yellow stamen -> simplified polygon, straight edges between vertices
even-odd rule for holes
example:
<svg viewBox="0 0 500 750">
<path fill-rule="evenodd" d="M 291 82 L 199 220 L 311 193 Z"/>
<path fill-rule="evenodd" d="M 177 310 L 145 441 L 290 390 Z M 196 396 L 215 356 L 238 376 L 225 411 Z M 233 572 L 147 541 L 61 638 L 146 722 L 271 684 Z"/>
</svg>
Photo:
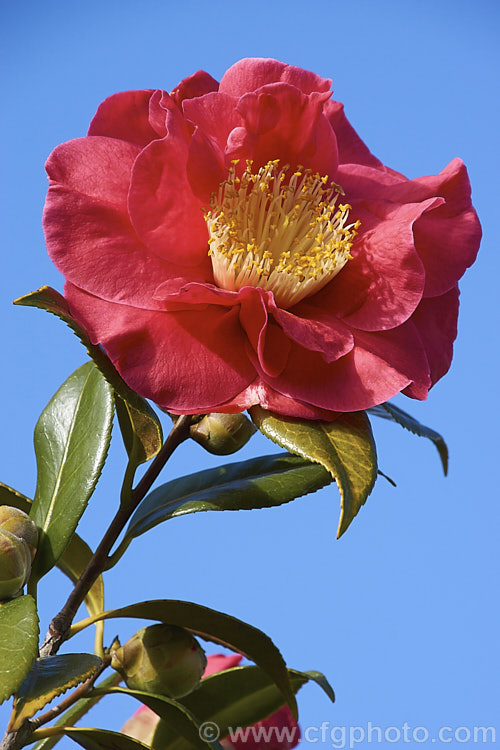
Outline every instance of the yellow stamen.
<svg viewBox="0 0 500 750">
<path fill-rule="evenodd" d="M 343 267 L 351 257 L 350 251 L 361 222 L 347 223 L 350 204 L 335 204 L 342 189 L 332 181 L 328 184 L 328 176 L 320 176 L 301 166 L 286 180 L 289 165 L 279 169 L 279 160 L 270 161 L 256 172 L 252 172 L 253 161 L 248 160 L 242 174 L 238 177 L 235 170 L 239 160 L 234 160 L 228 172 L 228 178 L 221 184 L 218 195 L 212 194 L 210 208 L 204 216 L 209 230 L 210 255 L 217 284 L 224 289 L 238 290 L 245 286 L 260 286 L 273 292 L 277 305 L 286 309 L 325 286 Z"/>
</svg>

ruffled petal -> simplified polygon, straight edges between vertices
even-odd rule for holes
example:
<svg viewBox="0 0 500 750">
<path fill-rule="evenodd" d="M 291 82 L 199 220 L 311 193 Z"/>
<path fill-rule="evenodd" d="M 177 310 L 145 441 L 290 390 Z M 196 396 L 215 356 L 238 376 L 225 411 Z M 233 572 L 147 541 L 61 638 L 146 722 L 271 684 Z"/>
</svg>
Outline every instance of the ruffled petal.
<svg viewBox="0 0 500 750">
<path fill-rule="evenodd" d="M 160 307 L 152 298 L 159 279 L 168 277 L 172 272 L 171 266 L 148 252 L 138 239 L 129 220 L 127 209 L 127 193 L 133 163 L 139 151 L 138 147 L 128 142 L 102 137 L 88 137 L 67 142 L 54 150 L 48 160 L 46 166 L 50 181 L 43 221 L 48 251 L 52 260 L 69 281 L 96 295 L 112 301 L 124 301 L 145 308 Z M 132 268 L 134 276 L 134 284 L 128 283 Z"/>
<path fill-rule="evenodd" d="M 238 102 L 237 109 L 244 121 L 244 126 L 235 128 L 228 139 L 227 156 L 231 159 L 253 159 L 259 167 L 279 157 L 281 164 L 302 165 L 322 174 L 335 175 L 338 163 L 338 154 L 336 137 L 328 121 L 322 112 L 326 94 L 314 92 L 308 95 L 304 94 L 293 86 L 283 83 L 276 83 L 261 87 L 258 91 L 246 94 Z"/>
<path fill-rule="evenodd" d="M 229 164 L 229 158 L 226 154 L 226 144 L 231 131 L 242 124 L 242 118 L 235 108 L 236 100 L 228 95 L 217 93 L 212 93 L 199 98 L 185 101 L 183 107 L 185 117 L 194 128 L 194 132 L 189 145 L 189 152 L 187 168 L 187 174 L 193 193 L 208 206 L 212 192 L 217 192 L 220 183 L 227 177 L 227 168 Z"/>
<path fill-rule="evenodd" d="M 252 348 L 256 355 L 256 364 L 268 376 L 275 377 L 281 373 L 286 365 L 291 345 L 289 340 L 282 329 L 269 317 L 267 307 L 270 294 L 263 290 L 245 286 L 238 294 L 238 300 L 240 304 L 240 322 L 247 335 Z"/>
<path fill-rule="evenodd" d="M 224 151 L 220 150 L 217 144 L 207 136 L 202 129 L 197 126 L 190 141 L 186 170 L 188 181 L 193 194 L 204 206 L 209 207 L 212 194 L 217 192 L 219 186 L 227 177 L 224 159 Z"/>
<path fill-rule="evenodd" d="M 193 309 L 197 306 L 211 304 L 231 307 L 238 304 L 239 292 L 224 290 L 210 283 L 201 283 L 185 277 L 180 276 L 175 278 L 171 278 L 159 284 L 154 293 L 154 298 L 163 301 L 166 309 L 178 310 L 183 309 Z"/>
<path fill-rule="evenodd" d="M 70 284 L 65 285 L 65 295 L 72 313 L 88 330 L 93 342 L 102 345 L 127 383 L 142 396 L 150 399 L 163 408 L 184 413 L 202 413 L 214 410 L 217 404 L 240 393 L 255 379 L 255 371 L 246 354 L 246 337 L 242 334 L 237 308 L 226 309 L 208 306 L 202 313 L 195 311 L 167 312 L 141 310 L 125 305 L 106 302 L 90 295 Z"/>
<path fill-rule="evenodd" d="M 412 319 L 394 329 L 380 332 L 368 332 L 354 331 L 356 346 L 361 346 L 366 350 L 383 360 L 390 366 L 394 368 L 400 373 L 412 380 L 413 398 L 425 399 L 431 386 L 430 369 L 426 351 L 412 317 Z"/>
<path fill-rule="evenodd" d="M 153 90 L 140 90 L 119 93 L 111 96 L 102 102 L 91 122 L 88 132 L 88 136 L 105 136 L 118 139 L 132 143 L 140 147 L 144 147 L 152 140 L 158 138 L 158 134 L 151 125 L 149 119 L 149 106 Z"/>
<path fill-rule="evenodd" d="M 434 208 L 419 217 L 414 226 L 415 247 L 423 263 L 426 275 L 424 296 L 438 296 L 454 287 L 465 271 L 475 261 L 481 237 L 481 227 L 476 213 L 471 204 L 470 184 L 465 166 L 460 159 L 455 159 L 438 174 L 410 180 L 391 171 L 382 172 L 371 168 L 351 164 L 340 166 L 337 178 L 348 195 L 350 201 L 354 198 L 383 200 L 398 204 L 424 202 L 436 196 L 441 198 L 441 202 L 435 204 Z"/>
<path fill-rule="evenodd" d="M 259 405 L 268 410 L 284 416 L 306 419 L 331 421 L 339 416 L 339 412 L 334 412 L 310 405 L 295 398 L 290 398 L 279 393 L 259 378 L 234 398 L 218 405 L 215 410 L 219 412 L 228 413 L 241 412 L 254 406 Z"/>
<path fill-rule="evenodd" d="M 455 287 L 443 295 L 431 298 L 424 298 L 413 315 L 412 320 L 418 332 L 429 363 L 432 384 L 438 381 L 449 369 L 453 354 L 453 344 L 457 334 L 457 321 L 459 306 L 459 289 Z"/>
<path fill-rule="evenodd" d="M 306 94 L 316 91 L 321 92 L 329 91 L 332 83 L 330 79 L 325 79 L 309 71 L 271 59 L 257 58 L 247 58 L 239 61 L 229 68 L 221 79 L 219 90 L 230 95 L 239 97 L 250 91 L 254 91 L 267 84 L 275 82 L 284 82 L 294 86 Z"/>
<path fill-rule="evenodd" d="M 387 203 L 353 203 L 352 218 L 361 220 L 361 228 L 352 250 L 353 257 L 327 287 L 309 300 L 310 304 L 320 309 L 326 309 L 342 318 L 348 325 L 358 329 L 370 331 L 393 328 L 408 319 L 421 300 L 425 281 L 424 268 L 415 250 L 413 232 L 413 225 L 417 218 L 434 206 L 440 199 L 432 199 L 423 203 L 398 206 Z"/>
<path fill-rule="evenodd" d="M 409 182 L 404 176 L 387 169 L 384 170 L 362 164 L 352 163 L 340 163 L 336 179 L 344 190 L 350 202 L 357 200 L 391 200 L 390 189 L 395 186 Z M 398 199 L 397 204 L 407 202 Z M 413 202 L 419 201 L 418 196 Z"/>
<path fill-rule="evenodd" d="M 282 327 L 277 325 L 273 318 L 268 316 L 268 307 L 273 300 L 272 294 L 262 289 L 253 287 L 244 287 L 237 292 L 223 290 L 211 284 L 203 283 L 184 283 L 182 277 L 162 283 L 155 292 L 155 299 L 164 301 L 166 310 L 199 310 L 211 305 L 219 305 L 223 307 L 236 307 L 239 311 L 239 317 L 242 329 L 241 334 L 246 335 L 249 345 L 249 358 L 268 375 L 275 376 L 281 372 L 286 365 L 290 348 L 290 341 Z"/>
<path fill-rule="evenodd" d="M 219 84 L 210 74 L 202 70 L 200 70 L 184 79 L 172 90 L 171 95 L 177 106 L 181 107 L 182 103 L 187 99 L 197 98 L 218 90 Z"/>
<path fill-rule="evenodd" d="M 238 100 L 226 94 L 220 93 L 210 93 L 205 96 L 183 102 L 183 112 L 186 119 L 195 126 L 199 127 L 208 138 L 218 145 L 220 150 L 224 152 L 229 134 L 234 128 L 242 124 L 243 120 L 241 115 L 236 108 Z"/>
<path fill-rule="evenodd" d="M 419 218 L 414 227 L 415 245 L 424 265 L 426 273 L 425 296 L 433 297 L 441 295 L 455 287 L 456 283 L 475 260 L 481 239 L 481 227 L 477 215 L 470 202 L 470 184 L 465 166 L 459 159 L 455 159 L 436 177 L 421 178 L 413 181 L 428 194 L 443 196 L 446 202 L 431 212 Z"/>
<path fill-rule="evenodd" d="M 295 306 L 293 313 L 277 308 L 274 304 L 273 313 L 274 317 L 289 338 L 308 350 L 320 352 L 326 362 L 333 362 L 348 353 L 354 347 L 354 336 L 347 326 L 326 311 L 320 311 L 307 305 L 307 303 Z"/>
<path fill-rule="evenodd" d="M 192 193 L 187 176 L 188 145 L 181 124 L 177 123 L 175 114 L 169 110 L 167 116 L 168 134 L 165 139 L 154 141 L 141 152 L 134 165 L 129 195 L 129 211 L 133 225 L 144 244 L 160 257 L 181 265 L 193 266 L 206 262 L 208 250 L 208 231 L 202 214 L 200 201 Z"/>
<path fill-rule="evenodd" d="M 281 394 L 324 410 L 336 412 L 347 412 L 365 409 L 390 399 L 409 384 L 410 379 L 376 355 L 359 345 L 355 346 L 350 353 L 335 362 L 327 364 L 319 353 L 307 352 L 296 344 L 291 350 L 287 366 L 281 375 L 271 380 L 263 377 L 273 388 Z"/>
<path fill-rule="evenodd" d="M 156 90 L 151 97 L 149 105 L 149 119 L 152 127 L 157 134 L 156 138 L 164 138 L 167 133 L 167 112 L 176 107 L 175 103 L 171 97 L 163 90 Z"/>
<path fill-rule="evenodd" d="M 339 149 L 339 164 L 356 163 L 379 169 L 385 170 L 384 166 L 370 151 L 358 135 L 346 117 L 344 111 L 344 105 L 339 102 L 332 100 L 328 100 L 324 106 L 324 112 L 330 123 L 336 135 Z"/>
</svg>

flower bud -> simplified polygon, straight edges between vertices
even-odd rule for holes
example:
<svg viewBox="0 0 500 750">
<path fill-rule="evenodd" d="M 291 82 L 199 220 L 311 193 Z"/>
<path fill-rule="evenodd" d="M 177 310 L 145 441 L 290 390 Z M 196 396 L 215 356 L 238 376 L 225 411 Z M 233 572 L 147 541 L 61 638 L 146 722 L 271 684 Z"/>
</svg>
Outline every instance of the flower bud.
<svg viewBox="0 0 500 750">
<path fill-rule="evenodd" d="M 9 531 L 0 528 L 0 601 L 11 598 L 19 594 L 29 576 L 31 568 L 31 560 L 30 551 L 27 543 Z"/>
<path fill-rule="evenodd" d="M 38 541 L 38 528 L 25 512 L 15 507 L 5 505 L 0 507 L 0 528 L 8 531 L 26 542 L 29 548 L 32 563 L 36 552 Z"/>
<path fill-rule="evenodd" d="M 255 425 L 243 414 L 228 414 L 215 412 L 206 415 L 190 428 L 190 436 L 210 453 L 217 455 L 226 455 L 234 453 L 244 446 L 256 431 Z"/>
<path fill-rule="evenodd" d="M 192 692 L 199 684 L 207 663 L 205 654 L 198 642 L 189 632 L 179 627 L 162 624 L 156 624 L 139 630 L 124 646 L 112 651 L 111 666 L 121 674 L 129 688 L 158 694 L 171 698 L 180 698 Z"/>
</svg>

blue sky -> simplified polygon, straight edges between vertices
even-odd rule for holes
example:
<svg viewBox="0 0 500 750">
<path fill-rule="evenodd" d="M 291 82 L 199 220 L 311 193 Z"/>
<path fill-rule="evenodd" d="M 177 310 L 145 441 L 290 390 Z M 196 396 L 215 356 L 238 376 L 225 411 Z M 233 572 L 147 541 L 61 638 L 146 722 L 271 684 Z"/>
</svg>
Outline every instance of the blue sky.
<svg viewBox="0 0 500 750">
<path fill-rule="evenodd" d="M 397 480 L 396 490 L 382 479 L 346 536 L 335 541 L 340 501 L 335 485 L 279 509 L 233 514 L 199 515 L 175 520 L 136 541 L 120 565 L 108 575 L 107 602 L 109 607 L 149 598 L 182 598 L 220 609 L 262 628 L 274 639 L 292 668 L 323 670 L 338 693 L 335 707 L 314 687 L 303 688 L 299 700 L 302 726 L 396 726 L 424 726 L 432 734 L 442 727 L 492 726 L 498 717 L 498 440 L 496 392 L 498 373 L 498 220 L 498 7 L 494 0 L 404 3 L 399 0 L 306 3 L 255 0 L 252 4 L 144 1 L 30 2 L 0 10 L 0 50 L 4 112 L 1 122 L 4 174 L 1 184 L 3 259 L 0 289 L 3 346 L 0 480 L 32 496 L 36 478 L 31 434 L 38 415 L 57 387 L 84 359 L 84 351 L 66 327 L 44 312 L 11 307 L 11 299 L 47 283 L 62 290 L 62 279 L 46 255 L 40 224 L 46 186 L 43 162 L 56 144 L 84 134 L 100 100 L 117 91 L 140 88 L 173 88 L 182 78 L 203 67 L 218 79 L 233 62 L 245 56 L 274 57 L 333 78 L 334 97 L 345 103 L 348 117 L 374 153 L 388 165 L 410 177 L 435 173 L 457 155 L 467 163 L 484 235 L 478 261 L 463 280 L 459 332 L 452 369 L 424 404 L 401 398 L 398 404 L 445 435 L 451 451 L 450 476 L 444 479 L 432 445 L 380 420 L 375 425 L 381 469 Z M 113 513 L 125 462 L 118 432 L 102 482 L 79 529 L 92 545 Z M 67 594 L 66 581 L 55 571 L 41 587 L 43 630 Z M 93 713 L 94 724 L 117 730 L 135 707 L 126 699 L 112 698 Z M 216 462 L 195 446 L 184 446 L 164 480 Z M 274 452 L 271 444 L 259 435 L 245 450 L 244 456 Z M 124 638 L 139 626 L 121 622 L 120 635 Z M 91 643 L 83 636 L 76 646 L 84 651 Z M 9 713 L 0 708 L 2 726 Z"/>
</svg>

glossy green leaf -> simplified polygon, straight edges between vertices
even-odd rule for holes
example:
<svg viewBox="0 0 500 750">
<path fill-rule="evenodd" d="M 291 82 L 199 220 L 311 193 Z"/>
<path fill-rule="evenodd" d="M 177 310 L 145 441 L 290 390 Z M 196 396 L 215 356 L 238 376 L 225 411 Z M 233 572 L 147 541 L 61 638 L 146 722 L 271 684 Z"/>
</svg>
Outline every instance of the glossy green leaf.
<svg viewBox="0 0 500 750">
<path fill-rule="evenodd" d="M 28 595 L 0 603 L 0 704 L 16 692 L 28 673 L 38 653 L 38 642 L 39 628 L 37 611 L 34 599 Z"/>
<path fill-rule="evenodd" d="M 151 458 L 157 451 L 155 447 L 162 444 L 162 432 L 160 423 L 157 416 L 146 401 L 131 389 L 121 377 L 111 361 L 100 347 L 92 344 L 88 335 L 84 328 L 72 317 L 65 299 L 60 293 L 48 286 L 43 286 L 38 290 L 17 299 L 13 304 L 35 307 L 45 310 L 55 315 L 68 325 L 86 348 L 89 354 L 105 378 L 113 388 L 117 395 L 131 407 L 131 417 L 136 435 L 143 443 L 144 453 Z M 142 415 L 137 417 L 136 412 Z"/>
<path fill-rule="evenodd" d="M 90 678 L 103 665 L 100 658 L 91 654 L 81 653 L 50 656 L 43 659 L 37 659 L 31 670 L 17 692 L 14 708 L 15 714 L 10 728 L 14 731 L 20 727 L 24 720 L 30 718 L 45 705 L 70 688 L 76 686 Z"/>
<path fill-rule="evenodd" d="M 414 434 L 427 438 L 433 442 L 437 449 L 441 460 L 445 477 L 448 472 L 448 461 L 449 457 L 448 450 L 446 443 L 442 436 L 436 431 L 422 424 L 415 418 L 393 404 L 387 402 L 366 410 L 371 414 L 397 423 Z"/>
<path fill-rule="evenodd" d="M 194 603 L 174 600 L 154 600 L 139 603 L 106 612 L 89 618 L 72 626 L 70 633 L 71 637 L 86 627 L 101 619 L 129 617 L 154 620 L 186 628 L 204 639 L 212 641 L 242 654 L 253 661 L 265 671 L 276 684 L 295 715 L 297 710 L 294 696 L 291 688 L 285 663 L 279 651 L 268 636 L 256 628 L 233 617 Z"/>
<path fill-rule="evenodd" d="M 199 689 L 179 701 L 194 714 L 201 723 L 208 722 L 217 726 L 221 739 L 228 735 L 230 728 L 251 726 L 273 714 L 283 706 L 283 696 L 266 673 L 254 665 L 229 669 L 204 679 Z M 189 750 L 189 745 L 163 721 L 157 725 L 152 745 L 163 750 Z M 312 678 L 325 689 L 329 697 L 334 701 L 334 693 L 323 674 L 314 672 L 304 673 L 288 670 L 291 685 L 295 693 Z"/>
<path fill-rule="evenodd" d="M 132 517 L 123 540 L 112 559 L 112 564 L 116 563 L 132 540 L 158 524 L 176 516 L 203 511 L 247 510 L 277 506 L 319 489 L 331 482 L 331 475 L 321 466 L 289 454 L 274 454 L 239 462 L 231 463 L 176 479 L 158 487 L 146 497 Z"/>
<path fill-rule="evenodd" d="M 92 728 L 79 728 L 73 727 L 69 728 L 59 727 L 55 726 L 38 732 L 38 736 L 43 735 L 50 737 L 60 735 L 64 735 L 70 738 L 86 750 L 150 750 L 148 746 L 126 735 L 120 733 L 102 729 Z"/>
<path fill-rule="evenodd" d="M 120 496 L 121 507 L 128 507 L 133 500 L 133 488 L 136 470 L 139 465 L 149 460 L 158 454 L 162 446 L 162 429 L 156 415 L 145 401 L 144 405 L 149 411 L 148 415 L 136 409 L 126 401 L 117 396 L 115 402 L 120 429 L 129 460 L 125 473 Z"/>
<path fill-rule="evenodd" d="M 333 689 L 326 678 L 324 674 L 318 671 L 314 670 L 308 670 L 304 672 L 293 672 L 297 674 L 307 677 L 309 681 L 314 681 L 325 693 L 329 697 L 332 702 L 335 702 L 335 695 Z"/>
<path fill-rule="evenodd" d="M 91 558 L 93 554 L 89 546 L 75 533 L 71 538 L 65 550 L 57 562 L 57 566 L 74 584 L 78 581 Z M 9 505 L 30 514 L 32 504 L 32 500 L 4 484 L 0 482 L 0 505 Z M 104 589 L 102 575 L 96 580 L 85 598 L 85 603 L 90 614 L 96 614 L 104 610 Z"/>
<path fill-rule="evenodd" d="M 88 362 L 73 373 L 58 390 L 42 413 L 36 425 L 34 437 L 38 471 L 37 487 L 30 516 L 40 528 L 40 538 L 38 550 L 33 566 L 32 576 L 37 580 L 53 567 L 65 549 L 80 519 L 95 488 L 105 461 L 110 441 L 114 409 L 112 389 L 92 362 Z"/>
<path fill-rule="evenodd" d="M 375 443 L 368 418 L 364 412 L 345 413 L 333 422 L 310 421 L 282 418 L 257 406 L 250 410 L 251 417 L 261 432 L 277 444 L 295 454 L 324 466 L 338 483 L 341 499 L 341 512 L 337 536 L 339 537 L 345 532 L 372 490 L 377 477 L 377 463 Z"/>
<path fill-rule="evenodd" d="M 201 750 L 212 748 L 222 749 L 218 742 L 205 742 L 200 737 L 200 727 L 197 718 L 181 703 L 162 696 L 136 690 L 116 687 L 104 690 L 95 690 L 96 694 L 121 695 L 127 695 L 135 698 L 142 703 L 146 705 L 160 717 L 171 728 L 175 735 L 183 738 L 184 745 L 189 748 L 197 748 Z"/>
<path fill-rule="evenodd" d="M 162 428 L 157 416 L 148 403 L 144 401 L 144 407 L 141 412 L 119 396 L 116 401 L 117 414 L 122 435 L 129 459 L 137 466 L 156 456 L 162 446 Z"/>
<path fill-rule="evenodd" d="M 93 692 L 92 696 L 80 699 L 64 713 L 60 716 L 54 726 L 57 727 L 72 727 L 90 711 L 90 709 L 100 701 L 106 694 L 105 690 L 101 690 L 96 696 Z M 49 737 L 39 740 L 34 747 L 34 750 L 51 750 L 63 736 L 62 734 L 56 734 Z M 118 673 L 113 673 L 99 683 L 98 688 L 106 688 L 116 686 L 122 679 Z"/>
</svg>

